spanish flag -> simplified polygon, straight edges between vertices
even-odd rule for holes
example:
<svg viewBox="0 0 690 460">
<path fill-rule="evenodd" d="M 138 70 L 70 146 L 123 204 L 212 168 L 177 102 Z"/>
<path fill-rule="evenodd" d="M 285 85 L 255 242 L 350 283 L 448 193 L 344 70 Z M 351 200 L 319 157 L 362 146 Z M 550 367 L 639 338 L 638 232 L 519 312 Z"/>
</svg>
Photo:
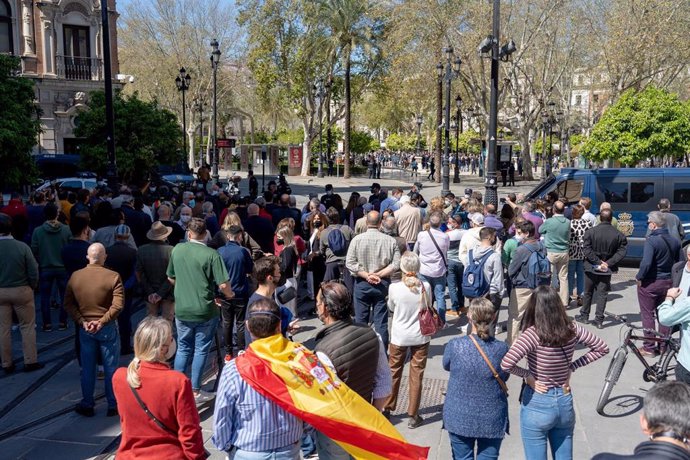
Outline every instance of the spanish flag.
<svg viewBox="0 0 690 460">
<path fill-rule="evenodd" d="M 337 378 L 331 370 L 320 362 L 315 354 L 299 343 L 292 342 L 278 334 L 270 337 L 253 341 L 245 352 L 235 359 L 240 376 L 258 392 L 288 412 L 303 420 L 335 441 L 356 459 L 373 459 L 418 460 L 427 459 L 429 448 L 408 444 L 389 421 L 374 407 Z"/>
</svg>

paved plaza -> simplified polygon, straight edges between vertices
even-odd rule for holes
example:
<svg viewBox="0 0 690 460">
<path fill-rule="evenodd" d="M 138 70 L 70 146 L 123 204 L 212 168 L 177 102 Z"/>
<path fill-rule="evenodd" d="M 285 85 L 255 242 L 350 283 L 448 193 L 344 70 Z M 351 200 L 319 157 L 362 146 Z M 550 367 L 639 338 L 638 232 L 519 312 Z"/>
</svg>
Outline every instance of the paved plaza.
<svg viewBox="0 0 690 460">
<path fill-rule="evenodd" d="M 60 459 L 113 458 L 120 431 L 118 418 L 106 418 L 102 380 L 97 385 L 96 417 L 84 418 L 71 411 L 80 398 L 79 368 L 73 353 L 74 346 L 73 329 L 44 333 L 39 329 L 37 336 L 40 361 L 47 365 L 43 370 L 27 374 L 19 372 L 9 376 L 0 376 L 0 457 L 10 459 Z M 595 407 L 613 350 L 619 345 L 621 325 L 606 323 L 602 331 L 586 325 L 605 340 L 612 351 L 608 356 L 575 372 L 571 381 L 577 418 L 574 437 L 574 459 L 586 459 L 603 450 L 630 454 L 636 444 L 644 440 L 639 425 L 639 416 L 643 397 L 652 384 L 642 381 L 642 365 L 630 358 L 612 395 L 613 400 L 606 408 L 607 417 L 596 414 Z M 461 334 L 456 319 L 450 321 L 451 327 L 442 331 L 432 339 L 424 381 L 421 415 L 426 420 L 422 426 L 413 430 L 408 429 L 405 414 L 407 385 L 403 383 L 397 411 L 393 413 L 392 421 L 409 442 L 431 447 L 429 459 L 450 459 L 451 455 L 447 432 L 442 427 L 443 392 L 447 386 L 448 374 L 441 365 L 444 346 L 449 340 Z M 631 321 L 639 321 L 639 312 L 634 280 L 636 268 L 622 268 L 613 278 L 608 310 L 617 314 L 626 314 Z M 345 181 L 341 178 L 288 178 L 300 206 L 305 203 L 309 192 L 323 193 L 323 186 L 330 182 L 345 200 L 353 190 L 367 194 L 371 179 L 356 178 Z M 518 395 L 521 381 L 513 377 L 508 380 L 511 434 L 506 436 L 501 449 L 501 459 L 524 459 L 520 434 Z M 215 460 L 225 457 L 211 445 L 212 407 L 202 408 L 201 417 L 206 445 Z M 302 328 L 294 339 L 309 344 L 321 326 L 317 318 L 311 317 L 301 321 Z M 396 171 L 385 171 L 379 182 L 383 188 L 395 186 L 410 187 L 411 179 Z M 463 174 L 460 184 L 451 184 L 451 191 L 461 194 L 466 187 L 484 191 L 480 179 Z M 215 353 L 209 363 L 207 389 L 212 390 L 217 363 Z M 536 183 L 518 182 L 518 186 L 510 189 L 499 188 L 499 197 L 510 191 L 529 191 Z M 427 200 L 439 194 L 439 184 L 426 183 L 422 193 Z M 21 347 L 18 331 L 13 333 L 16 362 L 21 363 Z M 313 307 L 313 303 L 301 303 L 300 310 L 305 313 Z M 505 298 L 499 320 L 505 321 L 507 300 Z M 579 311 L 572 306 L 568 313 L 573 316 Z M 141 319 L 143 310 L 134 315 L 134 320 Z M 131 356 L 119 362 L 126 367 Z M 506 333 L 501 333 L 497 339 L 505 339 Z"/>
</svg>

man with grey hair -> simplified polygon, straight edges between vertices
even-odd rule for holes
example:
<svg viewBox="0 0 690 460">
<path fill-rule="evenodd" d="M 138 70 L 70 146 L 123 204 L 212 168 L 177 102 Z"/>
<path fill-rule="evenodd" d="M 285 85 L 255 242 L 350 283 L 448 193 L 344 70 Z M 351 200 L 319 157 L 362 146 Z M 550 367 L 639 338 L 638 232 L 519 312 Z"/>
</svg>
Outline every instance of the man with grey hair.
<svg viewBox="0 0 690 460">
<path fill-rule="evenodd" d="M 439 229 L 445 219 L 443 213 L 439 211 L 433 211 L 429 217 L 429 223 L 430 227 L 428 230 L 419 232 L 413 251 L 419 255 L 421 265 L 418 278 L 429 283 L 433 293 L 433 297 L 436 301 L 436 307 L 440 317 L 445 323 L 446 301 L 445 303 L 446 277 L 448 266 L 447 255 L 450 243 L 449 236 Z"/>
<path fill-rule="evenodd" d="M 671 274 L 673 265 L 683 259 L 680 242 L 669 235 L 664 214 L 658 211 L 653 211 L 648 214 L 647 222 L 650 232 L 644 244 L 643 255 L 639 270 L 636 276 L 638 298 L 643 328 L 653 331 L 656 327 L 657 308 L 663 301 L 667 292 L 672 286 Z M 646 340 L 643 347 L 640 351 L 645 356 L 655 357 L 659 352 L 654 342 Z M 671 330 L 667 327 L 659 324 L 659 334 L 668 335 Z M 651 338 L 652 334 L 645 332 L 645 336 Z"/>
<path fill-rule="evenodd" d="M 602 202 L 599 208 L 599 212 L 600 212 L 606 209 L 612 212 L 613 215 L 613 210 L 611 204 L 608 202 Z M 618 229 L 618 221 L 612 214 L 611 224 L 614 228 Z M 601 221 L 600 217 L 598 214 L 596 217 L 595 225 L 599 225 Z"/>
<path fill-rule="evenodd" d="M 367 231 L 353 238 L 348 249 L 346 260 L 346 267 L 351 273 L 355 279 L 354 298 L 356 323 L 369 324 L 373 312 L 373 322 L 375 330 L 380 334 L 386 350 L 388 346 L 388 311 L 386 301 L 391 275 L 400 268 L 400 253 L 395 239 L 380 232 L 379 228 L 381 221 L 380 213 L 371 210 L 367 215 Z"/>
<path fill-rule="evenodd" d="M 397 223 L 396 219 L 393 214 L 383 219 L 380 228 L 381 232 L 387 235 L 392 237 L 396 240 L 401 256 L 408 250 L 407 246 L 407 242 L 398 233 Z M 400 278 L 398 275 L 398 281 Z M 396 273 L 399 275 L 399 272 Z"/>
<path fill-rule="evenodd" d="M 682 243 L 685 236 L 683 226 L 678 216 L 671 212 L 671 205 L 670 200 L 666 198 L 663 198 L 659 200 L 657 207 L 659 211 L 663 214 L 666 221 L 666 227 L 669 231 L 669 235 L 676 239 Z M 649 237 L 650 231 L 649 229 L 645 237 Z"/>
<path fill-rule="evenodd" d="M 591 460 L 613 460 L 636 459 L 643 460 L 647 459 L 686 460 L 690 459 L 690 447 L 686 439 L 690 437 L 690 386 L 682 382 L 676 381 L 665 381 L 654 385 L 645 395 L 643 412 L 640 417 L 640 423 L 643 433 L 649 440 L 637 445 L 632 455 L 621 455 L 609 453 L 602 453 L 594 456 Z"/>
</svg>

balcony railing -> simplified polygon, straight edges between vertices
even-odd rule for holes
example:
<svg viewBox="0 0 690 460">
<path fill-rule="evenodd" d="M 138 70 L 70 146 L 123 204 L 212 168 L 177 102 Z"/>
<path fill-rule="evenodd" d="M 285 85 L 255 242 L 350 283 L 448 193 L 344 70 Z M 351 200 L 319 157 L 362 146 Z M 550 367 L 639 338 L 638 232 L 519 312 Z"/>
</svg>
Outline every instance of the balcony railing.
<svg viewBox="0 0 690 460">
<path fill-rule="evenodd" d="M 102 67 L 100 58 L 84 57 L 77 57 L 56 55 L 57 73 L 58 77 L 70 80 L 102 80 Z"/>
</svg>

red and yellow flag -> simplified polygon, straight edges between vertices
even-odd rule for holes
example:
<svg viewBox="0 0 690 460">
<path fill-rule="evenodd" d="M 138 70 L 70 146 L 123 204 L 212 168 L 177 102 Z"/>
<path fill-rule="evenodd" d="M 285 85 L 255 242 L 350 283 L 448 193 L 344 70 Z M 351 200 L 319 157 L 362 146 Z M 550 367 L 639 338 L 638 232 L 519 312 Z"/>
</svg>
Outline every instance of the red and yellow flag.
<svg viewBox="0 0 690 460">
<path fill-rule="evenodd" d="M 245 353 L 235 359 L 240 376 L 258 392 L 285 410 L 306 422 L 336 442 L 356 459 L 371 459 L 418 460 L 427 459 L 429 448 L 408 444 L 396 429 L 377 409 L 337 378 L 330 369 L 319 361 L 316 355 L 301 344 L 292 342 L 278 334 L 267 338 L 253 341 Z"/>
</svg>

